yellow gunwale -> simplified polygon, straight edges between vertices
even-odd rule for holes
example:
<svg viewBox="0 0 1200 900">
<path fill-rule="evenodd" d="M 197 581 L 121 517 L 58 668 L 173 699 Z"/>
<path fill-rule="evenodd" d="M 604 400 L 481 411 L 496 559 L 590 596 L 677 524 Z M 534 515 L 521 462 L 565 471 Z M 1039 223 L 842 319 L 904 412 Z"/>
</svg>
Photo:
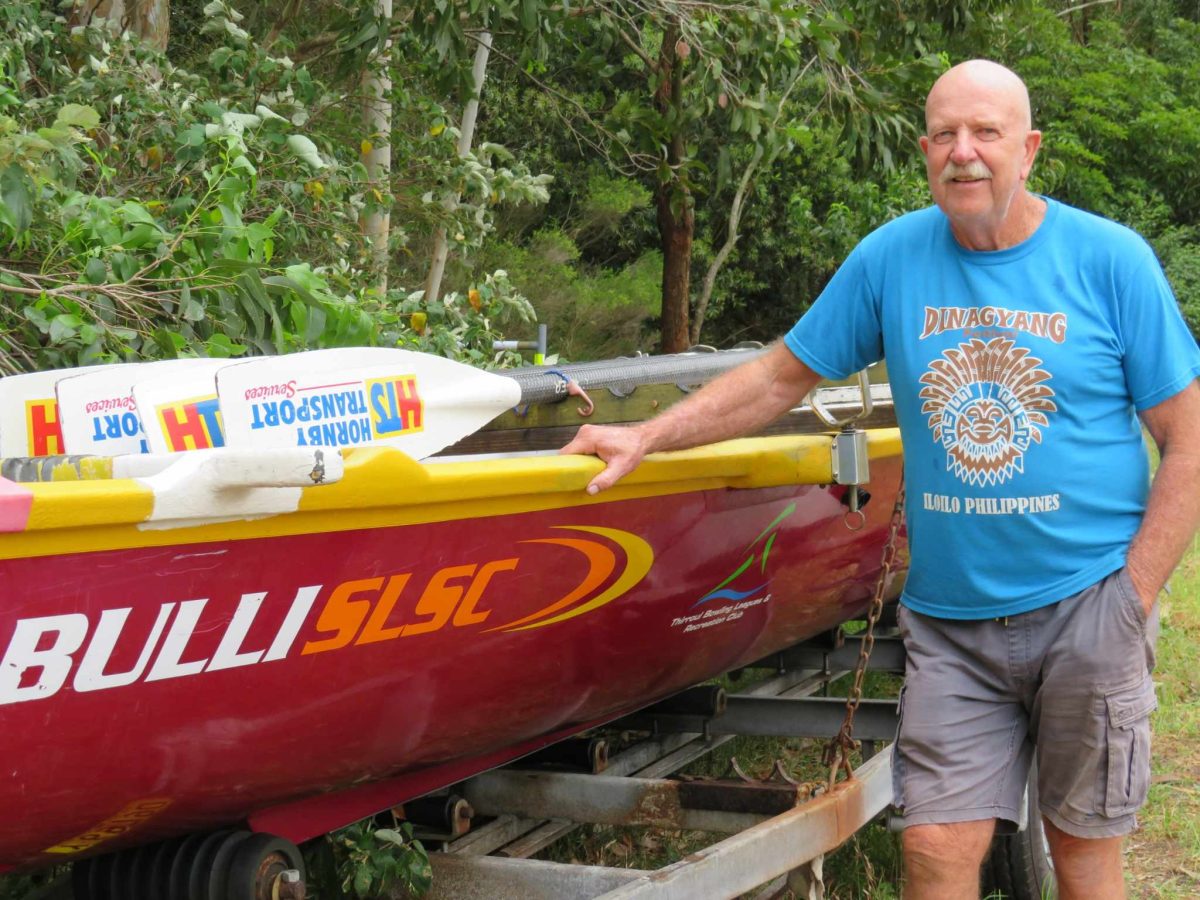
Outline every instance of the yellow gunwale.
<svg viewBox="0 0 1200 900">
<path fill-rule="evenodd" d="M 596 504 L 724 488 L 749 489 L 800 483 L 831 484 L 830 434 L 744 438 L 688 450 L 651 455 L 617 486 L 594 498 L 583 490 L 603 464 L 593 457 L 545 455 L 471 459 L 423 464 L 387 447 L 345 450 L 345 472 L 340 482 L 301 489 L 298 508 L 293 512 L 229 521 L 174 521 L 166 527 L 154 522 L 155 491 L 142 479 L 92 480 L 25 484 L 34 498 L 25 531 L 0 534 L 0 559 L 321 533 L 449 521 L 562 508 L 583 508 Z M 898 428 L 868 431 L 870 458 L 894 457 L 901 454 Z"/>
</svg>

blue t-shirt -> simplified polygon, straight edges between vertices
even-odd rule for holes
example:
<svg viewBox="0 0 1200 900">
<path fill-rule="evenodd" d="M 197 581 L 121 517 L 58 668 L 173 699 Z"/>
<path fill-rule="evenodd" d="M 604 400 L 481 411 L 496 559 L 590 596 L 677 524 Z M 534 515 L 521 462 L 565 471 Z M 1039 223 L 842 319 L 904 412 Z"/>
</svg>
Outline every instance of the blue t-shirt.
<svg viewBox="0 0 1200 900">
<path fill-rule="evenodd" d="M 954 239 L 946 217 L 936 206 L 903 216 L 872 232 L 849 256 L 813 306 L 784 339 L 796 356 L 825 378 L 842 378 L 885 356 L 904 444 L 911 568 L 902 601 L 920 613 L 954 619 L 979 619 L 1016 614 L 1060 601 L 1123 566 L 1128 544 L 1140 524 L 1149 488 L 1148 460 L 1135 412 L 1167 400 L 1200 375 L 1200 351 L 1181 318 L 1174 296 L 1150 247 L 1134 231 L 1049 199 L 1045 218 L 1033 235 L 1014 247 L 992 252 L 967 251 Z"/>
</svg>

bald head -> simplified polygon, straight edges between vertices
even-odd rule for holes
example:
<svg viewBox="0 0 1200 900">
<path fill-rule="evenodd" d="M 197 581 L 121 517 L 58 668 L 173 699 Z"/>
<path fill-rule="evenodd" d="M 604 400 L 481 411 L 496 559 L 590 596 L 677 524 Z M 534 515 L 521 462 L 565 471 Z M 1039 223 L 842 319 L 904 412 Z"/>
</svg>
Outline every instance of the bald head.
<svg viewBox="0 0 1200 900">
<path fill-rule="evenodd" d="M 1032 129 L 1030 103 L 1025 85 L 1013 71 L 991 61 L 973 60 L 956 66 L 937 79 L 926 100 L 926 134 L 920 138 L 933 199 L 947 216 L 957 241 L 970 250 L 996 250 L 1023 241 L 1040 222 L 1046 205 L 1024 188 L 1040 145 L 1041 133 Z"/>
<path fill-rule="evenodd" d="M 1032 126 L 1031 107 L 1025 83 L 1013 71 L 997 63 L 988 60 L 976 59 L 956 65 L 939 77 L 928 94 L 925 108 L 927 128 L 933 111 L 952 98 L 967 92 L 985 91 L 993 97 L 996 103 L 1007 108 L 1017 124 L 1028 131 Z"/>
</svg>

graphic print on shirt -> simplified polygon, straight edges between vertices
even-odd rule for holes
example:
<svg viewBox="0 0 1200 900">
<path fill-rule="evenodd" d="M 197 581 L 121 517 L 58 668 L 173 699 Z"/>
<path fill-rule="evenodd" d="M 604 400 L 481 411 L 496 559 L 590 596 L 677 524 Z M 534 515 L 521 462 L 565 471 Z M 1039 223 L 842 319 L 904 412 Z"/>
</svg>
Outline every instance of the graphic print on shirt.
<svg viewBox="0 0 1200 900">
<path fill-rule="evenodd" d="M 997 336 L 985 341 L 975 337 L 948 349 L 930 363 L 928 371 L 921 376 L 922 414 L 926 415 L 935 442 L 945 448 L 949 470 L 966 483 L 981 486 L 1002 484 L 1024 469 L 1024 456 L 1033 443 L 1041 443 L 1043 429 L 1051 425 L 1046 414 L 1057 411 L 1049 372 L 1042 368 L 1042 361 L 1008 336 Z"/>
</svg>

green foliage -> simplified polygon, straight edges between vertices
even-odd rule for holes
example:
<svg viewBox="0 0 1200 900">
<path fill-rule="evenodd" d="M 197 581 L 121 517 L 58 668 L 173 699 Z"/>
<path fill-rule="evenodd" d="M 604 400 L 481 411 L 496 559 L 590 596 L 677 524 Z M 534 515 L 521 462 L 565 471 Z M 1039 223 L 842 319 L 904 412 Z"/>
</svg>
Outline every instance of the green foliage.
<svg viewBox="0 0 1200 900">
<path fill-rule="evenodd" d="M 647 330 L 657 312 L 661 297 L 662 260 L 654 250 L 618 269 L 580 265 L 578 248 L 568 235 L 551 228 L 536 233 L 527 245 L 497 242 L 481 260 L 485 267 L 503 260 L 514 283 L 536 300 L 539 320 L 547 324 L 552 351 L 565 361 L 633 355 L 648 341 Z"/>
<path fill-rule="evenodd" d="M 528 299 L 514 288 L 507 271 L 498 268 L 463 294 L 456 291 L 445 293 L 436 303 L 427 303 L 423 290 L 411 292 L 390 309 L 377 311 L 375 317 L 383 342 L 408 349 L 434 353 L 481 366 L 500 366 L 521 364 L 521 356 L 511 351 L 496 353 L 491 352 L 492 341 L 500 338 L 499 325 L 520 327 L 534 323 L 535 313 Z"/>
<path fill-rule="evenodd" d="M 1194 164 L 1200 153 L 1200 27 L 1192 17 L 1171 19 L 1173 3 L 1157 3 L 1162 16 L 1149 20 L 1142 9 L 1080 11 L 1063 16 L 1042 3 L 1016 18 L 999 43 L 998 55 L 1028 81 L 1036 125 L 1044 132 L 1043 147 L 1030 184 L 1033 188 L 1136 228 L 1156 247 L 1193 333 L 1200 335 L 1200 281 L 1196 278 L 1200 239 L 1196 229 L 1200 208 L 1200 182 Z"/>
<path fill-rule="evenodd" d="M 501 146 L 485 143 L 462 159 L 454 150 L 454 128 L 420 123 L 414 141 L 426 149 L 427 164 L 418 183 L 399 178 L 397 186 L 368 184 L 359 156 L 364 136 L 359 118 L 344 116 L 331 90 L 286 56 L 275 56 L 241 26 L 242 15 L 222 0 L 205 5 L 205 30 L 220 39 L 195 72 L 185 71 L 131 39 L 97 26 L 71 28 L 37 3 L 6 7 L 1 14 L 10 33 L 0 44 L 0 242 L 8 247 L 0 268 L 0 373 L 140 358 L 285 352 L 303 348 L 370 344 L 382 339 L 391 344 L 405 342 L 489 362 L 492 325 L 465 302 L 457 318 L 441 309 L 426 311 L 440 334 L 414 336 L 399 313 L 412 307 L 412 292 L 401 287 L 404 271 L 387 295 L 379 295 L 358 221 L 366 211 L 406 198 L 417 231 L 445 224 L 460 248 L 478 247 L 491 230 L 494 211 L 506 202 L 543 203 L 546 185 Z M 480 293 L 531 316 L 500 274 L 478 277 Z M 458 188 L 464 199 L 448 211 L 441 202 L 441 191 Z M 405 111 L 441 108 L 406 94 Z M 409 235 L 398 227 L 392 246 L 403 248 Z M 351 140 L 337 134 L 351 125 L 357 133 Z"/>
<path fill-rule="evenodd" d="M 432 883 L 432 873 L 426 851 L 419 841 L 413 839 L 411 825 L 402 822 L 395 828 L 378 828 L 371 819 L 335 832 L 332 838 L 342 896 L 362 899 L 391 896 L 398 890 L 404 890 L 407 896 L 418 897 L 427 893 Z"/>
<path fill-rule="evenodd" d="M 1193 334 L 1200 337 L 1200 228 L 1175 227 L 1166 230 L 1157 236 L 1154 245 L 1181 306 L 1181 310 Z"/>
</svg>

